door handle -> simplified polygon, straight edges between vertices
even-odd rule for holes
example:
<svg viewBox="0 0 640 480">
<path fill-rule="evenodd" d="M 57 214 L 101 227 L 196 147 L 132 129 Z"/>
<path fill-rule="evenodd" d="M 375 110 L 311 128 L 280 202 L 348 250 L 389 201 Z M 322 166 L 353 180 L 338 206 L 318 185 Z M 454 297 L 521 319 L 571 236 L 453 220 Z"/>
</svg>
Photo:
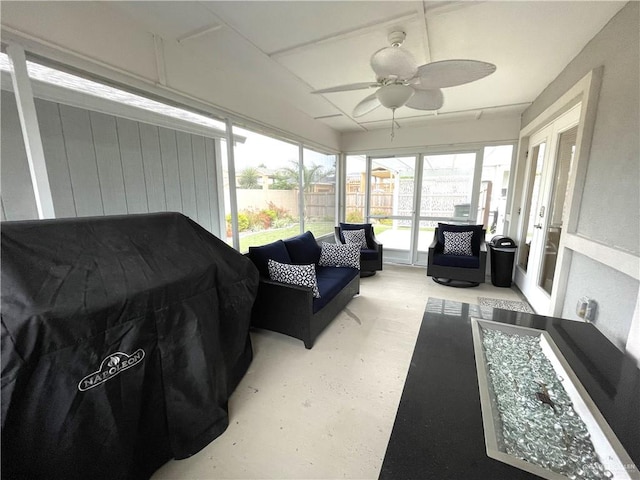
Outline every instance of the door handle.
<svg viewBox="0 0 640 480">
<path fill-rule="evenodd" d="M 534 225 L 534 228 L 541 229 L 542 229 L 542 225 L 540 224 L 536 224 L 538 225 Z"/>
</svg>

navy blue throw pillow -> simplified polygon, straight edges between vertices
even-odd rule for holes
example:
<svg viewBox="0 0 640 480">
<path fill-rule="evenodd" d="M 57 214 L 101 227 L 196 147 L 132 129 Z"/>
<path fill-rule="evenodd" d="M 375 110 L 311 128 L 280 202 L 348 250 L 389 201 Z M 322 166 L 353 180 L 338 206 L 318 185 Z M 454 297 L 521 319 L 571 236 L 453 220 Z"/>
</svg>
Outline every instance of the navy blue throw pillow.
<svg viewBox="0 0 640 480">
<path fill-rule="evenodd" d="M 312 263 L 317 264 L 320 257 L 321 249 L 311 231 L 307 231 L 307 232 L 291 238 L 283 240 L 292 263 L 295 264 L 307 265 Z"/>
<path fill-rule="evenodd" d="M 282 239 L 262 246 L 254 247 L 249 247 L 249 256 L 256 266 L 263 277 L 269 278 L 268 260 L 271 259 L 281 263 L 291 264 L 292 262 L 287 249 Z"/>
</svg>

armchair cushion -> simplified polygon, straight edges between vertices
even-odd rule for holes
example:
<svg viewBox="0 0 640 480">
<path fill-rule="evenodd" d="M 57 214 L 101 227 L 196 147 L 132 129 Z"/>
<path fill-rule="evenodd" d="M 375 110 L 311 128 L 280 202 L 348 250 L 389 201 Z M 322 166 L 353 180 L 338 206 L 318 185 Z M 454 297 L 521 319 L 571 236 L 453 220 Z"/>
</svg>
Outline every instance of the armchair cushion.
<svg viewBox="0 0 640 480">
<path fill-rule="evenodd" d="M 318 287 L 316 273 L 314 264 L 306 265 L 299 265 L 285 264 L 269 259 L 268 262 L 269 275 L 272 280 L 283 283 L 294 285 L 309 287 L 312 289 L 314 298 L 320 298 L 320 293 Z"/>
<path fill-rule="evenodd" d="M 463 256 L 459 255 L 439 254 L 433 254 L 433 264 L 448 267 L 472 268 L 477 269 L 479 266 L 479 256 Z"/>
<path fill-rule="evenodd" d="M 269 279 L 268 260 L 272 259 L 278 262 L 288 264 L 292 263 L 287 248 L 282 240 L 278 240 L 266 245 L 254 247 L 249 247 L 249 256 L 257 267 L 261 275 L 261 276 Z"/>
<path fill-rule="evenodd" d="M 473 256 L 471 245 L 473 233 L 475 232 L 471 231 L 456 232 L 444 231 L 444 248 L 443 252 L 445 255 L 468 256 Z"/>
<path fill-rule="evenodd" d="M 291 263 L 305 265 L 317 263 L 320 257 L 320 249 L 312 232 L 309 231 L 286 240 L 284 240 L 284 243 L 291 259 Z"/>
<path fill-rule="evenodd" d="M 366 239 L 365 230 L 363 229 L 359 229 L 357 230 L 346 230 L 342 232 L 345 240 L 345 244 L 356 244 L 360 246 L 360 248 L 366 248 L 368 247 Z"/>
<path fill-rule="evenodd" d="M 318 262 L 318 266 L 348 267 L 360 269 L 360 246 L 356 244 L 333 244 L 322 241 L 320 258 Z"/>
</svg>

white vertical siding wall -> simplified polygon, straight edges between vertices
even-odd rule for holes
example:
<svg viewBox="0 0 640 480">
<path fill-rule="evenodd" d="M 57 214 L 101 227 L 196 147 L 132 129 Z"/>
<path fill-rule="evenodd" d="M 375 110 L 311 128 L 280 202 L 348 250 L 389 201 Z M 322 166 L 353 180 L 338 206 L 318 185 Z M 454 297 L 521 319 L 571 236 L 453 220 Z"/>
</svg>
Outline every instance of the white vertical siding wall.
<svg viewBox="0 0 640 480">
<path fill-rule="evenodd" d="M 36 107 L 56 214 L 59 218 L 66 217 L 141 213 L 163 211 L 177 211 L 183 213 L 213 233 L 219 235 L 220 222 L 217 203 L 217 181 L 214 139 L 43 100 L 35 99 Z M 2 188 L 0 200 L 0 213 L 2 220 L 37 219 L 37 213 L 15 101 L 11 92 L 2 91 L 2 112 Z"/>
<path fill-rule="evenodd" d="M 21 130 L 15 99 L 12 95 L 7 95 L 3 92 L 1 104 L 1 132 L 0 139 L 1 149 L 0 153 L 1 167 L 0 193 L 2 197 L 3 216 L 8 220 L 16 220 L 30 218 L 38 218 L 37 210 L 33 188 L 30 177 L 28 162 Z"/>
</svg>

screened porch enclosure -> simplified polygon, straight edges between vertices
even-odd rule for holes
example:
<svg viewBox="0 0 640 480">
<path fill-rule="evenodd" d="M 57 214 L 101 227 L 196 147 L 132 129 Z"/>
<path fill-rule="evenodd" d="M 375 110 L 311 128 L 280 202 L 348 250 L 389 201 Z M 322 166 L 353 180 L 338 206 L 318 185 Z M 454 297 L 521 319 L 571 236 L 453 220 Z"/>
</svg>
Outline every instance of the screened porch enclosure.
<svg viewBox="0 0 640 480">
<path fill-rule="evenodd" d="M 410 156 L 372 157 L 361 155 L 346 156 L 346 221 L 354 223 L 369 221 L 375 225 L 376 238 L 384 245 L 386 259 L 393 262 L 426 265 L 426 256 L 433 237 L 433 232 L 438 222 L 483 224 L 487 230 L 487 240 L 496 234 L 502 234 L 506 228 L 505 217 L 514 149 L 512 144 L 507 145 L 487 146 L 472 152 L 456 151 L 434 154 L 418 154 Z"/>
</svg>

